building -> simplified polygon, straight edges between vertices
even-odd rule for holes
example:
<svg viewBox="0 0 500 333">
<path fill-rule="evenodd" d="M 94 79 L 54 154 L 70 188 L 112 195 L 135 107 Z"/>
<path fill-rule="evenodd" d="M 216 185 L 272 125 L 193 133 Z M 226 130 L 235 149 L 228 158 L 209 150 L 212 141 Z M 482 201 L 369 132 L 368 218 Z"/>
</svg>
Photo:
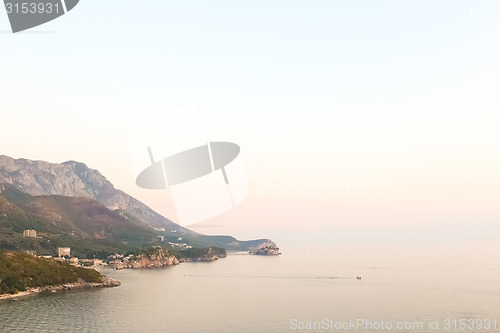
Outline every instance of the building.
<svg viewBox="0 0 500 333">
<path fill-rule="evenodd" d="M 36 230 L 24 230 L 23 235 L 23 237 L 30 237 L 35 238 L 37 237 L 36 232 L 37 234 Z"/>
<path fill-rule="evenodd" d="M 68 247 L 60 247 L 58 248 L 57 249 L 58 257 L 69 256 L 70 256 L 70 248 Z"/>
<path fill-rule="evenodd" d="M 103 261 L 99 259 L 93 259 L 93 265 L 94 267 L 101 266 L 103 265 Z"/>
<path fill-rule="evenodd" d="M 96 267 L 105 265 L 101 259 L 79 259 L 79 261 L 82 265 L 83 266 L 89 267 L 91 266 Z"/>
</svg>

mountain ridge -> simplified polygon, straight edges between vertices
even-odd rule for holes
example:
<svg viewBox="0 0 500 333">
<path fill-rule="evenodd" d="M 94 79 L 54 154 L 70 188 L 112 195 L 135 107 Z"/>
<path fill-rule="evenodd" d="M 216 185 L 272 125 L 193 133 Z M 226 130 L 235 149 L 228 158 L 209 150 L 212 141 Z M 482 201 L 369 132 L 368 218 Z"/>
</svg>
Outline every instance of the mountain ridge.
<svg viewBox="0 0 500 333">
<path fill-rule="evenodd" d="M 15 159 L 5 155 L 0 155 L 0 183 L 12 184 L 22 191 L 33 196 L 46 195 L 59 195 L 73 197 L 81 197 L 90 198 L 102 203 L 110 210 L 119 208 L 149 225 L 156 228 L 165 228 L 194 233 L 194 232 L 180 226 L 159 214 L 143 203 L 115 187 L 110 181 L 97 170 L 89 168 L 85 163 L 74 161 L 67 161 L 59 164 L 42 161 L 35 161 L 23 158 Z"/>
<path fill-rule="evenodd" d="M 230 250 L 246 250 L 271 241 L 267 239 L 260 239 L 245 241 L 241 241 L 231 236 L 222 235 L 216 236 L 210 236 L 201 234 L 182 227 L 162 216 L 138 200 L 118 189 L 98 171 L 90 168 L 82 162 L 68 161 L 60 164 L 24 159 L 14 159 L 5 155 L 0 155 L 0 185 L 5 184 L 13 187 L 7 201 L 0 199 L 0 206 L 18 205 L 22 207 L 21 211 L 15 214 L 21 214 L 21 219 L 25 225 L 33 224 L 35 220 L 42 224 L 46 223 L 51 220 L 50 214 L 60 215 L 64 210 L 60 203 L 62 201 L 72 205 L 78 205 L 78 200 L 68 200 L 63 197 L 78 198 L 83 198 L 100 203 L 110 212 L 102 210 L 103 216 L 120 214 L 127 219 L 126 226 L 130 222 L 147 228 L 158 236 L 162 236 L 165 243 L 174 246 L 178 244 L 190 245 L 196 247 L 220 247 Z M 69 215 L 85 219 L 88 212 L 72 206 Z M 39 206 L 36 210 L 23 204 L 23 200 Z M 95 210 L 98 205 L 87 201 L 87 209 Z M 93 233 L 86 235 L 95 238 L 105 233 Z M 0 219 L 4 213 L 0 210 Z M 49 210 L 45 215 L 44 208 Z M 19 233 L 7 228 L 10 232 Z M 4 225 L 8 225 L 8 221 L 4 221 Z M 87 220 L 92 224 L 96 221 Z"/>
</svg>

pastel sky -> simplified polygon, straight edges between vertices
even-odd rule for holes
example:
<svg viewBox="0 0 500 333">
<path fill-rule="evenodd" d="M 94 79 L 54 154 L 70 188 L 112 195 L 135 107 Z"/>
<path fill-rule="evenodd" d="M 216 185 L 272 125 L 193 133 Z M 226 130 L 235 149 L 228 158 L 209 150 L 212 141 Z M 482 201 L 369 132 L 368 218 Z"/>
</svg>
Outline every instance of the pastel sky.
<svg viewBox="0 0 500 333">
<path fill-rule="evenodd" d="M 6 13 L 0 10 L 0 154 L 56 162 L 79 160 L 100 171 L 118 187 L 171 218 L 167 194 L 136 187 L 130 164 L 128 137 L 139 121 L 181 108 L 197 107 L 209 140 L 233 141 L 241 145 L 251 192 L 242 205 L 205 223 L 223 226 L 249 236 L 266 236 L 262 229 L 283 230 L 306 228 L 345 230 L 402 230 L 408 233 L 432 230 L 444 235 L 450 229 L 464 237 L 497 237 L 500 212 L 500 80 L 500 1 L 289 1 L 177 1 L 83 0 L 68 15 L 24 33 L 11 34 Z"/>
</svg>

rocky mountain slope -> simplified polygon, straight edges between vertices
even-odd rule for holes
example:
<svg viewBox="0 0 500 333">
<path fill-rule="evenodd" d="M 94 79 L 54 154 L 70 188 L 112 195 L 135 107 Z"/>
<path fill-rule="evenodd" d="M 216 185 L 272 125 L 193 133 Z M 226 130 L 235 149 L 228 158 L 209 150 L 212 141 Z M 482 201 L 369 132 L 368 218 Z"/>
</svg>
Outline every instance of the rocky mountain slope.
<svg viewBox="0 0 500 333">
<path fill-rule="evenodd" d="M 56 164 L 43 161 L 34 161 L 26 159 L 14 159 L 4 155 L 0 155 L 0 183 L 12 184 L 21 191 L 33 196 L 54 195 L 89 198 L 104 204 L 109 209 L 121 209 L 127 213 L 152 227 L 180 230 L 184 229 L 157 213 L 144 204 L 120 190 L 116 189 L 99 171 L 88 168 L 85 164 L 73 161 L 69 161 L 61 164 Z"/>
</svg>

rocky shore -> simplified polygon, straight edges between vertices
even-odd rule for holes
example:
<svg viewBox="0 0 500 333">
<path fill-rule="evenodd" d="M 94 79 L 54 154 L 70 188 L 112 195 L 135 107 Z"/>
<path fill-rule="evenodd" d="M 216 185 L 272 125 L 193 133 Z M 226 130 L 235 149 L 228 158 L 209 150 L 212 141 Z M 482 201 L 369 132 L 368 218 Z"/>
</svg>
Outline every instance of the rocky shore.
<svg viewBox="0 0 500 333">
<path fill-rule="evenodd" d="M 103 275 L 103 281 L 99 283 L 89 283 L 82 280 L 78 282 L 54 286 L 48 286 L 42 287 L 32 288 L 26 291 L 20 292 L 16 294 L 0 294 L 0 300 L 16 299 L 20 297 L 31 296 L 36 295 L 43 292 L 54 292 L 64 290 L 69 290 L 89 288 L 93 288 L 116 287 L 121 285 L 121 282 L 112 278 Z"/>
<path fill-rule="evenodd" d="M 129 256 L 120 261 L 114 262 L 112 266 L 115 270 L 147 268 L 164 267 L 176 265 L 186 262 L 210 262 L 226 257 L 226 252 L 222 249 L 207 248 L 199 249 L 191 249 L 175 254 L 171 253 L 169 250 L 162 248 L 154 248 L 143 252 L 136 256 Z"/>
<path fill-rule="evenodd" d="M 120 262 L 116 262 L 112 267 L 116 270 L 145 268 L 161 267 L 177 265 L 181 262 L 175 257 L 166 250 L 162 249 L 158 249 L 152 253 L 142 253 L 135 257 L 131 257 L 127 259 Z"/>
</svg>

